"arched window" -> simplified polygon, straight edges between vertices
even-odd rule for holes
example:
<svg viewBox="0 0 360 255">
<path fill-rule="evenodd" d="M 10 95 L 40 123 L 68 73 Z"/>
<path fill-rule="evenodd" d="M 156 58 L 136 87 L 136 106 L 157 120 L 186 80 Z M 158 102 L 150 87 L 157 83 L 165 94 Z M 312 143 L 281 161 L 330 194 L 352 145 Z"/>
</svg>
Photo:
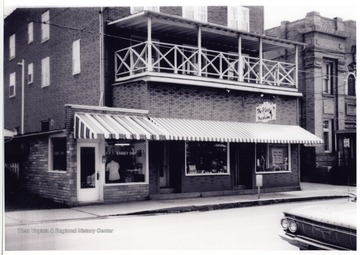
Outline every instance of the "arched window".
<svg viewBox="0 0 360 255">
<path fill-rule="evenodd" d="M 351 96 L 355 96 L 356 94 L 356 90 L 355 86 L 356 82 L 356 79 L 354 74 L 350 74 L 348 75 L 347 84 L 347 95 Z"/>
</svg>

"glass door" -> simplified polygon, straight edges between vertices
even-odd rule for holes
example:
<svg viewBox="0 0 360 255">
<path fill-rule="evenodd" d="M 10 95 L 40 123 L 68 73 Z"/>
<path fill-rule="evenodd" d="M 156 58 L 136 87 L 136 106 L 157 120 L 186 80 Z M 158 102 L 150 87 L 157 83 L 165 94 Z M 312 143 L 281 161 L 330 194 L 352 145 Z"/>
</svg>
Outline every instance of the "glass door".
<svg viewBox="0 0 360 255">
<path fill-rule="evenodd" d="M 78 152 L 78 196 L 79 202 L 88 202 L 99 201 L 100 197 L 100 183 L 99 181 L 100 177 L 99 170 L 97 166 L 97 149 L 96 145 L 79 145 Z"/>
</svg>

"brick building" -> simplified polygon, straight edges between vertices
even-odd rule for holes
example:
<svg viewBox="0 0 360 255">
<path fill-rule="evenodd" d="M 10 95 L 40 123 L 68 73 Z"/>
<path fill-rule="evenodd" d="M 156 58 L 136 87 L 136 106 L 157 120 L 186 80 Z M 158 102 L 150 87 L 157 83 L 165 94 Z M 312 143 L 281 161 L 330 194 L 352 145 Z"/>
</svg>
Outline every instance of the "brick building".
<svg viewBox="0 0 360 255">
<path fill-rule="evenodd" d="M 299 126 L 299 101 L 302 96 L 298 87 L 298 64 L 297 56 L 288 61 L 279 61 L 271 57 L 282 49 L 294 50 L 296 56 L 305 44 L 263 35 L 263 6 L 155 7 L 81 8 L 18 9 L 5 19 L 4 72 L 5 129 L 17 130 L 17 135 L 6 146 L 6 166 L 20 166 L 14 170 L 19 180 L 30 191 L 69 205 L 98 202 L 106 203 L 166 197 L 223 195 L 256 193 L 256 176 L 262 176 L 263 191 L 299 190 L 300 152 L 303 144 L 314 145 L 323 141 Z"/>
<path fill-rule="evenodd" d="M 305 18 L 292 22 L 284 21 L 280 26 L 267 30 L 265 34 L 282 38 L 307 43 L 299 56 L 299 88 L 303 95 L 301 102 L 301 125 L 306 129 L 324 140 L 324 144 L 315 148 L 304 150 L 304 158 L 308 158 L 303 165 L 302 177 L 325 182 L 344 183 L 356 184 L 356 91 L 355 87 L 356 73 L 356 21 L 345 21 L 340 18 L 331 19 L 323 17 L 318 12 L 312 12 L 307 14 Z M 282 51 L 283 58 L 290 58 L 294 52 L 289 52 Z"/>
</svg>

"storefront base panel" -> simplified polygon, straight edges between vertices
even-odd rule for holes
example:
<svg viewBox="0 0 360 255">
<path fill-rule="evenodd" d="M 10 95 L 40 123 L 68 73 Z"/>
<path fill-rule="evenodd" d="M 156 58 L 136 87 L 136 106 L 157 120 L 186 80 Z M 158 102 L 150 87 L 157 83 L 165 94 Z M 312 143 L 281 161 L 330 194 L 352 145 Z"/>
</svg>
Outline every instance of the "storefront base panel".
<svg viewBox="0 0 360 255">
<path fill-rule="evenodd" d="M 230 190 L 231 188 L 231 177 L 230 175 L 224 176 L 213 176 L 207 175 L 209 176 L 190 176 L 184 177 L 183 182 L 182 189 L 184 193 L 191 192 L 198 192 L 219 191 Z"/>
<path fill-rule="evenodd" d="M 149 197 L 149 185 L 147 184 L 133 184 L 129 185 L 120 185 L 108 186 L 104 186 L 104 203 L 112 203 L 123 202 L 134 201 L 147 200 Z"/>
</svg>

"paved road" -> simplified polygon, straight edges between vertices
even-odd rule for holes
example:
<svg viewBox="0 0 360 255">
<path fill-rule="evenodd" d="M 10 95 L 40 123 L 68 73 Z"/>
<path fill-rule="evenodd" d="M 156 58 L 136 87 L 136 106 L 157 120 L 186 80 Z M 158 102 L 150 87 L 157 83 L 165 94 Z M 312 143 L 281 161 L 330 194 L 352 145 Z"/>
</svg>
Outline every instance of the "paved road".
<svg viewBox="0 0 360 255">
<path fill-rule="evenodd" d="M 38 224 L 15 226 L 7 226 L 5 240 L 7 250 L 124 250 L 172 250 L 176 249 L 205 250 L 294 250 L 297 249 L 278 238 L 280 228 L 279 221 L 285 208 L 295 207 L 306 204 L 335 202 L 340 204 L 348 199 L 337 199 L 335 200 L 327 200 L 307 202 L 281 204 L 203 212 L 196 212 L 176 214 L 145 216 L 136 216 L 116 217 L 104 219 L 60 221 Z"/>
</svg>

